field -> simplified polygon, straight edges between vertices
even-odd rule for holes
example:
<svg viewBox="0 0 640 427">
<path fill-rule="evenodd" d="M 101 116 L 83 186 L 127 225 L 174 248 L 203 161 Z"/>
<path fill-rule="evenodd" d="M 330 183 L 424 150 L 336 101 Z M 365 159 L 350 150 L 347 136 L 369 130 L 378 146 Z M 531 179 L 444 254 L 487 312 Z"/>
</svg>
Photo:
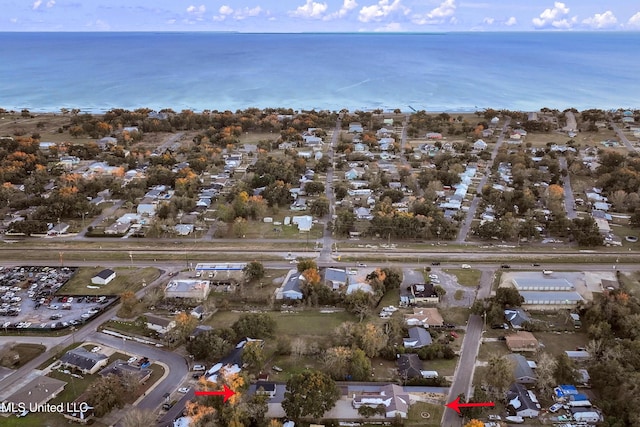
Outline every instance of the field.
<svg viewBox="0 0 640 427">
<path fill-rule="evenodd" d="M 496 356 L 502 356 L 511 353 L 508 349 L 504 341 L 499 341 L 497 342 L 485 342 L 481 343 L 478 356 L 478 360 L 484 361 L 488 361 L 491 357 Z"/>
<path fill-rule="evenodd" d="M 455 307 L 450 308 L 442 309 L 441 314 L 445 323 L 456 325 L 464 325 L 467 321 L 469 317 L 470 313 L 469 309 L 465 308 Z"/>
<path fill-rule="evenodd" d="M 408 417 L 404 425 L 407 427 L 417 427 L 440 426 L 441 421 L 444 411 L 445 406 L 432 404 L 422 402 L 418 402 L 410 406 Z"/>
<path fill-rule="evenodd" d="M 549 353 L 556 356 L 567 350 L 574 350 L 578 347 L 585 347 L 589 341 L 587 334 L 582 332 L 544 332 L 542 333 L 534 333 L 542 347 L 542 351 Z"/>
<path fill-rule="evenodd" d="M 19 364 L 14 367 L 19 368 L 44 352 L 46 348 L 45 346 L 38 344 L 18 343 L 10 349 L 17 352 L 20 357 Z"/>
<path fill-rule="evenodd" d="M 479 285 L 482 272 L 480 270 L 472 269 L 444 269 L 443 271 L 448 274 L 456 276 L 459 284 L 463 286 L 475 287 Z"/>
<path fill-rule="evenodd" d="M 113 269 L 116 273 L 116 278 L 112 280 L 109 284 L 95 288 L 90 288 L 86 286 L 91 284 L 91 278 L 104 269 L 100 267 L 95 268 L 80 268 L 74 275 L 57 293 L 60 295 L 119 295 L 126 291 L 138 292 L 143 286 L 143 282 L 148 284 L 160 276 L 160 271 L 154 267 L 141 268 L 134 268 L 122 267 Z"/>
</svg>

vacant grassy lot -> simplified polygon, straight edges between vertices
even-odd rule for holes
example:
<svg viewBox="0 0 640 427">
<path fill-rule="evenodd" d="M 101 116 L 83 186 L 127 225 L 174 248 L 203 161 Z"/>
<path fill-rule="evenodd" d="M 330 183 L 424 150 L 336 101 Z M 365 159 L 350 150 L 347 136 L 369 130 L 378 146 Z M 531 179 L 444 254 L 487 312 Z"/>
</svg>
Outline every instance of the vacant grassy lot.
<svg viewBox="0 0 640 427">
<path fill-rule="evenodd" d="M 587 334 L 580 332 L 546 332 L 542 333 L 536 333 L 534 334 L 542 346 L 542 351 L 552 354 L 556 356 L 567 350 L 574 350 L 578 347 L 585 347 L 589 341 Z"/>
<path fill-rule="evenodd" d="M 12 350 L 18 353 L 20 357 L 19 363 L 16 367 L 18 368 L 22 366 L 27 363 L 41 354 L 46 350 L 45 346 L 38 344 L 19 343 L 13 346 Z"/>
<path fill-rule="evenodd" d="M 460 285 L 465 286 L 474 287 L 479 285 L 482 272 L 480 270 L 472 269 L 445 269 L 444 272 L 452 275 L 456 276 L 457 280 Z"/>
<path fill-rule="evenodd" d="M 635 272 L 633 273 L 624 273 L 620 275 L 620 279 L 632 295 L 636 296 L 636 297 L 640 295 L 640 272 Z"/>
<path fill-rule="evenodd" d="M 133 268 L 125 267 L 115 268 L 116 276 L 109 284 L 95 288 L 90 279 L 105 268 L 99 267 L 97 268 L 79 268 L 71 279 L 56 293 L 62 295 L 119 295 L 126 291 L 136 292 L 142 288 L 143 282 L 148 284 L 160 276 L 160 272 L 158 269 L 152 267 L 142 268 Z M 92 286 L 91 289 L 86 285 Z"/>
<path fill-rule="evenodd" d="M 404 425 L 407 427 L 414 427 L 440 426 L 441 421 L 445 407 L 442 405 L 436 405 L 423 402 L 418 402 L 410 406 L 408 417 Z"/>
<path fill-rule="evenodd" d="M 439 376 L 443 377 L 446 376 L 453 376 L 455 371 L 458 360 L 457 356 L 456 358 L 450 359 L 449 360 L 445 359 L 432 360 L 428 361 L 423 361 L 423 370 L 433 370 L 438 372 Z"/>
<path fill-rule="evenodd" d="M 505 355 L 510 353 L 504 341 L 500 341 L 498 342 L 485 342 L 481 343 L 479 352 L 478 359 L 482 361 L 489 361 L 490 358 L 494 356 L 500 356 Z"/>
<path fill-rule="evenodd" d="M 445 323 L 447 323 L 459 326 L 461 325 L 465 325 L 468 319 L 470 314 L 470 310 L 466 308 L 453 307 L 451 308 L 444 308 L 440 310 L 442 316 Z"/>
</svg>

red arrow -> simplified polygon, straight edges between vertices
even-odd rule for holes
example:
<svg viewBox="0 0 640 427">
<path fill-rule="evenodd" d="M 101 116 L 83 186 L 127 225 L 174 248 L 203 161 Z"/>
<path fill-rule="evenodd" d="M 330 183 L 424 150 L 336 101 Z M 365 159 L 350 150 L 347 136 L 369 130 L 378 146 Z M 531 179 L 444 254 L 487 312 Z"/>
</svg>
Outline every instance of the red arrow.
<svg viewBox="0 0 640 427">
<path fill-rule="evenodd" d="M 495 406 L 494 402 L 469 403 L 460 403 L 460 397 L 457 398 L 457 399 L 451 402 L 446 404 L 445 406 L 456 411 L 459 415 L 460 413 L 460 408 L 471 407 L 491 407 Z"/>
<path fill-rule="evenodd" d="M 195 395 L 198 396 L 223 396 L 223 402 L 228 402 L 226 401 L 236 393 L 225 385 L 223 385 L 223 390 L 221 391 L 195 391 Z"/>
</svg>

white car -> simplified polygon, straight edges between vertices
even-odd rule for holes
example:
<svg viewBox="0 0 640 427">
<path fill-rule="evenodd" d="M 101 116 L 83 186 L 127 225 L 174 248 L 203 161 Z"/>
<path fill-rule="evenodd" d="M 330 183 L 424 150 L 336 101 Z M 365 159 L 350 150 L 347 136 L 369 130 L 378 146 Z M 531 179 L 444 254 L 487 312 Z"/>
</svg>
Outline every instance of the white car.
<svg viewBox="0 0 640 427">
<path fill-rule="evenodd" d="M 129 364 L 134 363 L 137 359 L 138 358 L 134 356 L 130 358 L 129 358 L 127 363 Z"/>
<path fill-rule="evenodd" d="M 206 369 L 207 368 L 203 365 L 194 365 L 192 369 L 194 371 L 205 371 Z"/>
<path fill-rule="evenodd" d="M 438 275 L 434 274 L 429 274 L 429 278 L 432 279 L 438 279 Z"/>
<path fill-rule="evenodd" d="M 177 390 L 180 393 L 185 394 L 191 389 L 188 387 L 182 387 Z"/>
<path fill-rule="evenodd" d="M 364 263 L 358 263 L 358 265 L 357 263 L 358 267 L 366 268 L 368 266 Z"/>
<path fill-rule="evenodd" d="M 462 264 L 461 268 L 464 269 L 471 269 L 471 266 L 468 264 Z"/>
<path fill-rule="evenodd" d="M 98 353 L 102 348 L 100 346 L 96 346 L 91 349 L 92 354 L 93 353 Z"/>
</svg>

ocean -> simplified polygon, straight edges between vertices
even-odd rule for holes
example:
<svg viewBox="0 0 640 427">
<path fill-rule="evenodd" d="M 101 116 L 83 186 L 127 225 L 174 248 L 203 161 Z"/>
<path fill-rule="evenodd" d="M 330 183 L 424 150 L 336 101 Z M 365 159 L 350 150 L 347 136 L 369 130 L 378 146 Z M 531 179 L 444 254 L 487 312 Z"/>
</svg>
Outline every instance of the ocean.
<svg viewBox="0 0 640 427">
<path fill-rule="evenodd" d="M 76 108 L 96 114 L 114 108 L 191 109 L 197 111 L 276 107 L 299 109 L 357 110 L 392 109 L 461 112 L 488 108 L 522 110 L 537 110 L 541 108 L 638 108 L 640 104 L 640 56 L 634 50 L 640 43 L 640 32 L 478 32 L 423 34 L 354 33 L 342 34 L 256 34 L 199 33 L 0 33 L 0 108 L 55 112 L 62 108 Z"/>
</svg>

